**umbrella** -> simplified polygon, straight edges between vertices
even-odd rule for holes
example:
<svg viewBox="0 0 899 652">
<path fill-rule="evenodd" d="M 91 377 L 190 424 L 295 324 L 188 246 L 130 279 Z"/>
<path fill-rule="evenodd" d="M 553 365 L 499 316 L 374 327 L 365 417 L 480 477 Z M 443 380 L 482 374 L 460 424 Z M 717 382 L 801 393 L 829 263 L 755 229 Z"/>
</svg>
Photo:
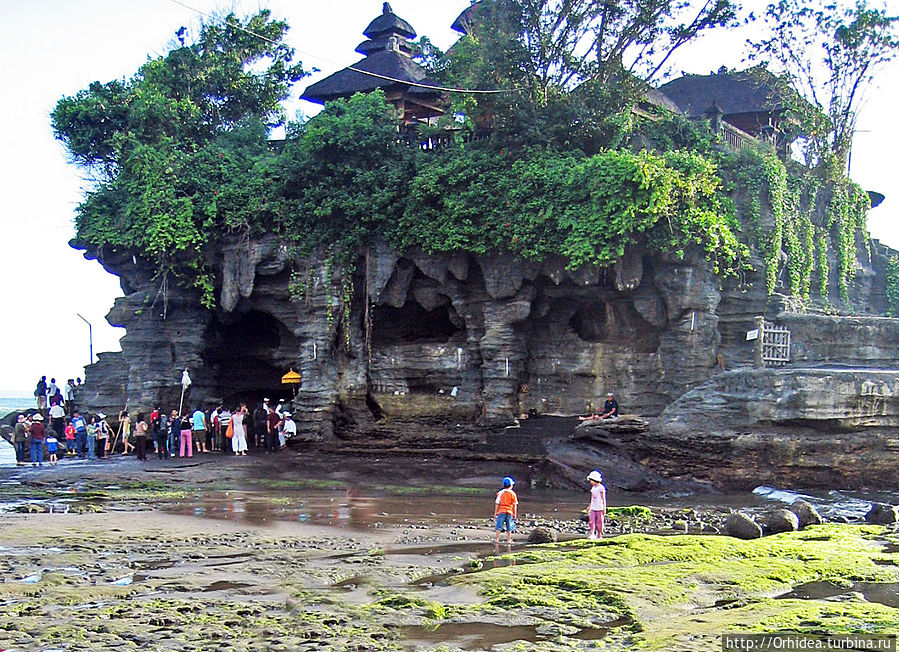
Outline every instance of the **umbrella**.
<svg viewBox="0 0 899 652">
<path fill-rule="evenodd" d="M 283 375 L 281 379 L 281 384 L 288 385 L 292 385 L 294 389 L 294 395 L 296 395 L 298 386 L 302 383 L 302 378 L 300 374 L 291 368 L 289 372 Z"/>
</svg>

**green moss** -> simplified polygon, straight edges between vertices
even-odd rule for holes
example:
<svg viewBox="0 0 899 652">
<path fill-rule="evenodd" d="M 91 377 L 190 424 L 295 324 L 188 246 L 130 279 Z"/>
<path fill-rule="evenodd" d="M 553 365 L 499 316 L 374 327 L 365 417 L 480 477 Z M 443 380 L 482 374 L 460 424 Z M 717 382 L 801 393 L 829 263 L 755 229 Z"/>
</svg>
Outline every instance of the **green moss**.
<svg viewBox="0 0 899 652">
<path fill-rule="evenodd" d="M 647 506 L 633 505 L 635 506 L 608 507 L 606 517 L 616 519 L 628 518 L 640 520 L 648 520 L 652 518 L 652 510 Z"/>
<path fill-rule="evenodd" d="M 789 632 L 809 634 L 840 633 L 893 634 L 899 618 L 899 610 L 884 605 L 858 600 L 833 602 L 826 601 L 780 599 L 761 599 L 751 603 L 723 609 L 673 617 L 657 623 L 651 628 L 632 636 L 615 633 L 608 642 L 612 648 L 624 646 L 650 650 L 690 650 L 703 651 L 720 648 L 722 633 L 756 633 Z"/>
<path fill-rule="evenodd" d="M 700 608 L 709 608 L 723 600 L 755 600 L 783 593 L 798 585 L 815 581 L 847 582 L 852 581 L 889 582 L 899 581 L 899 569 L 874 562 L 897 557 L 881 551 L 875 539 L 884 535 L 883 528 L 827 525 L 746 542 L 725 536 L 680 535 L 676 536 L 628 535 L 584 545 L 583 541 L 535 547 L 516 555 L 518 566 L 492 569 L 458 578 L 457 582 L 479 586 L 486 598 L 484 606 L 511 608 L 538 607 L 559 610 L 603 610 L 635 620 L 640 627 L 649 629 L 674 615 Z"/>
</svg>

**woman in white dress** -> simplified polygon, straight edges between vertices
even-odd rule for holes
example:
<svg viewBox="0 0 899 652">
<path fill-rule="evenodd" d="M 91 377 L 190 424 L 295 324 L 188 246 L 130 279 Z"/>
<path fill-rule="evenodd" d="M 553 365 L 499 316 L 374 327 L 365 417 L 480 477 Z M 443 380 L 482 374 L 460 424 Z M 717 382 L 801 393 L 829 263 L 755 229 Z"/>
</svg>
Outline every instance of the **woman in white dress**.
<svg viewBox="0 0 899 652">
<path fill-rule="evenodd" d="M 244 420 L 248 411 L 247 406 L 242 404 L 240 410 L 233 413 L 231 417 L 231 426 L 233 431 L 232 442 L 232 447 L 235 455 L 246 455 L 247 449 L 246 430 L 244 424 Z"/>
</svg>

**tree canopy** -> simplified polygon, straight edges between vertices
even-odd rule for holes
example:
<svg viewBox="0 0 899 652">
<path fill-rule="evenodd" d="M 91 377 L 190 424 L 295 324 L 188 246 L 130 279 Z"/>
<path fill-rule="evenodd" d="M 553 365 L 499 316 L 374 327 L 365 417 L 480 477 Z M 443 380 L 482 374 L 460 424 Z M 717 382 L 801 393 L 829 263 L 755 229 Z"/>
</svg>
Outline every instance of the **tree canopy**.
<svg viewBox="0 0 899 652">
<path fill-rule="evenodd" d="M 737 5 L 730 0 L 482 0 L 473 5 L 466 36 L 452 48 L 444 74 L 447 82 L 467 88 L 508 89 L 508 95 L 463 98 L 459 101 L 476 120 L 486 117 L 495 121 L 500 137 L 508 145 L 537 142 L 593 148 L 615 145 L 615 129 L 608 120 L 642 95 L 673 53 L 705 31 L 734 23 Z"/>
<path fill-rule="evenodd" d="M 866 91 L 878 70 L 899 54 L 898 17 L 889 15 L 886 9 L 873 7 L 864 0 L 779 0 L 768 5 L 763 16 L 768 33 L 754 43 L 754 57 L 779 69 L 797 92 L 814 106 L 810 111 L 801 107 L 797 114 L 802 121 L 803 132 L 806 136 L 806 161 L 811 164 L 833 162 L 841 170 L 846 166 L 857 122 L 858 113 Z"/>
<path fill-rule="evenodd" d="M 852 272 L 855 236 L 864 223 L 859 217 L 860 191 L 841 182 L 826 192 L 797 182 L 771 152 L 737 156 L 717 148 L 707 128 L 676 115 L 634 119 L 624 87 L 645 82 L 633 74 L 640 57 L 660 62 L 666 55 L 650 42 L 676 47 L 689 35 L 731 19 L 730 3 L 708 0 L 692 21 L 674 20 L 688 4 L 650 0 L 595 3 L 608 14 L 569 15 L 570 27 L 554 13 L 525 15 L 525 10 L 562 12 L 562 5 L 587 13 L 587 3 L 489 0 L 483 6 L 503 11 L 500 26 L 517 35 L 502 53 L 487 47 L 496 32 L 466 37 L 437 65 L 439 53 L 424 41 L 419 52 L 449 77 L 464 74 L 483 83 L 527 83 L 525 93 L 509 93 L 502 101 L 467 106 L 496 115 L 499 127 L 494 138 L 427 153 L 402 137 L 395 110 L 380 91 L 330 103 L 310 121 L 288 124 L 286 143 L 270 143 L 269 129 L 283 120 L 281 101 L 304 70 L 282 42 L 287 26 L 264 11 L 243 21 L 233 16 L 202 29 L 195 43 L 180 42 L 168 55 L 147 61 L 130 80 L 96 83 L 74 97 L 62 97 L 53 113 L 53 126 L 76 162 L 97 172 L 97 183 L 76 211 L 77 244 L 101 256 L 114 250 L 143 258 L 155 271 L 162 292 L 170 282 L 196 287 L 206 306 L 213 306 L 219 249 L 223 241 L 274 232 L 296 251 L 328 256 L 351 269 L 362 248 L 379 239 L 400 250 L 463 251 L 484 255 L 502 252 L 537 261 L 558 255 L 572 266 L 613 264 L 630 245 L 680 258 L 690 250 L 702 252 L 720 275 L 741 273 L 748 255 L 732 195 L 736 184 L 749 189 L 751 216 L 765 203 L 775 215 L 775 230 L 753 236 L 769 268 L 768 289 L 773 292 L 781 247 L 790 251 L 790 290 L 807 297 L 816 264 L 823 295 L 827 290 L 826 232 L 816 232 L 808 207 L 828 200 L 828 226 L 839 249 L 840 291 L 844 292 Z M 523 36 L 522 25 L 546 35 L 565 28 L 594 44 L 583 62 L 575 60 L 580 44 L 548 54 Z M 642 6 L 654 29 L 627 36 L 627 22 L 636 20 Z M 649 144 L 640 151 L 625 146 L 637 133 Z M 813 234 L 825 244 L 812 258 Z M 619 72 L 604 77 L 599 68 L 607 64 Z M 596 55 L 615 51 L 602 65 Z"/>
</svg>

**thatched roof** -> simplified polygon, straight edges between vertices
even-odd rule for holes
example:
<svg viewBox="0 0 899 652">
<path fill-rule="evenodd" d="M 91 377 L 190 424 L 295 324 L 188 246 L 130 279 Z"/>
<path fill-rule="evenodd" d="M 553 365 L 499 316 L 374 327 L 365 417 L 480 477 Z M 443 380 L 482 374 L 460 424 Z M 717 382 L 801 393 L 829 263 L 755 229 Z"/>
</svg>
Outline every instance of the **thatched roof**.
<svg viewBox="0 0 899 652">
<path fill-rule="evenodd" d="M 651 88 L 642 96 L 641 101 L 651 105 L 663 108 L 674 113 L 682 113 L 680 107 L 663 92 L 660 90 L 655 88 Z"/>
<path fill-rule="evenodd" d="M 454 30 L 464 35 L 468 33 L 468 27 L 470 26 L 474 16 L 474 9 L 480 3 L 476 2 L 467 8 L 456 18 L 451 27 Z"/>
<path fill-rule="evenodd" d="M 384 2 L 383 7 L 382 14 L 373 20 L 364 31 L 363 34 L 370 39 L 375 40 L 382 36 L 393 34 L 397 34 L 409 39 L 415 39 L 416 33 L 409 23 L 395 15 L 392 11 L 389 3 Z"/>
<path fill-rule="evenodd" d="M 408 86 L 414 84 L 435 85 L 427 76 L 427 71 L 411 58 L 412 48 L 407 39 L 415 37 L 415 31 L 406 21 L 394 15 L 389 4 L 384 2 L 383 13 L 370 23 L 364 33 L 369 39 L 358 46 L 357 51 L 367 56 L 359 62 L 307 87 L 301 98 L 323 104 L 327 101 L 351 96 L 356 93 L 370 92 L 377 89 L 391 90 L 398 89 L 422 99 L 435 97 L 440 94 L 432 90 Z M 374 73 L 369 75 L 364 72 Z"/>
<path fill-rule="evenodd" d="M 387 89 L 406 86 L 400 82 L 419 83 L 430 85 L 435 83 L 427 79 L 426 71 L 408 56 L 392 49 L 374 53 L 357 63 L 351 67 L 402 81 L 396 82 L 365 74 L 348 68 L 337 72 L 307 88 L 303 94 L 302 99 L 319 103 L 350 96 L 358 92 L 368 92 L 378 89 Z M 433 90 L 413 88 L 409 91 L 419 95 L 424 94 L 437 95 Z"/>
<path fill-rule="evenodd" d="M 722 68 L 719 72 L 708 75 L 686 75 L 661 86 L 660 90 L 684 112 L 690 117 L 704 116 L 711 106 L 718 105 L 724 115 L 751 113 L 776 112 L 786 108 L 790 94 L 780 79 L 763 68 L 758 67 L 733 73 Z"/>
</svg>

